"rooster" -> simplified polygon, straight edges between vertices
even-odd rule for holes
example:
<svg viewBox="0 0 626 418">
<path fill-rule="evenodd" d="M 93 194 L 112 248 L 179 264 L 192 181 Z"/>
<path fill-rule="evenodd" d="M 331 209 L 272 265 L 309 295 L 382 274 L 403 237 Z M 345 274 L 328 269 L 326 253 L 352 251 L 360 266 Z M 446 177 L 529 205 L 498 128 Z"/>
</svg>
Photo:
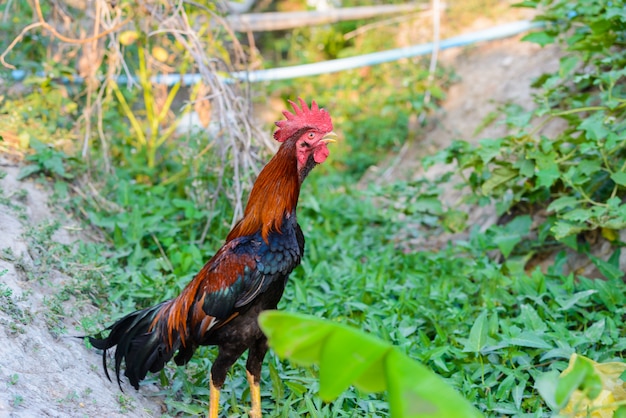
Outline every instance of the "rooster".
<svg viewBox="0 0 626 418">
<path fill-rule="evenodd" d="M 103 364 L 106 376 L 110 379 L 106 365 L 108 349 L 117 346 L 114 357 L 117 381 L 120 385 L 120 366 L 125 361 L 125 375 L 136 390 L 148 372 L 159 372 L 173 356 L 176 365 L 184 365 L 189 361 L 197 347 L 203 345 L 217 345 L 218 354 L 211 367 L 209 417 L 218 418 L 219 397 L 229 369 L 244 352 L 248 351 L 246 368 L 251 397 L 251 418 L 261 417 L 260 378 L 262 363 L 268 349 L 267 341 L 258 324 L 258 316 L 264 310 L 275 309 L 283 293 L 288 276 L 301 261 L 304 251 L 304 236 L 296 220 L 296 208 L 302 183 L 313 168 L 326 160 L 329 154 L 327 143 L 336 142 L 330 115 L 313 101 L 309 109 L 304 100 L 299 99 L 300 107 L 290 100 L 294 113 L 284 110 L 285 120 L 278 121 L 274 138 L 282 143 L 276 154 L 260 173 L 251 191 L 243 217 L 228 234 L 224 244 L 177 297 L 154 306 L 128 314 L 106 329 L 110 331 L 106 339 L 100 334 L 88 338 L 93 347 L 103 350 Z"/>
</svg>

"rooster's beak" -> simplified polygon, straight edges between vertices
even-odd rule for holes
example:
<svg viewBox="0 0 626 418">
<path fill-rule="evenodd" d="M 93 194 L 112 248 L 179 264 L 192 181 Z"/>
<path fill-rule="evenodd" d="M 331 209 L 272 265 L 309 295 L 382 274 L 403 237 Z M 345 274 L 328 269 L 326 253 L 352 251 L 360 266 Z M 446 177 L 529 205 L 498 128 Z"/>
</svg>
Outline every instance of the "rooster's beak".
<svg viewBox="0 0 626 418">
<path fill-rule="evenodd" d="M 338 135 L 334 132 L 328 132 L 321 140 L 321 142 L 326 143 L 333 143 L 337 141 L 338 137 Z"/>
</svg>

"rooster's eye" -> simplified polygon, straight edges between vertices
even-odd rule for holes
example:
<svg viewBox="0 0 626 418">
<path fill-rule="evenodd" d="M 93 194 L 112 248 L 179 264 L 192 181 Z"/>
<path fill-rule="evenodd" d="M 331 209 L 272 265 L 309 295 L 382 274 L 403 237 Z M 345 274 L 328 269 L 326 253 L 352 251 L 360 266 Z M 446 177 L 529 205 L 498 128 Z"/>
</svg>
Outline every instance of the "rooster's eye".
<svg viewBox="0 0 626 418">
<path fill-rule="evenodd" d="M 312 132 L 311 132 L 309 133 L 308 134 L 308 138 L 313 139 L 315 136 L 316 135 Z"/>
</svg>

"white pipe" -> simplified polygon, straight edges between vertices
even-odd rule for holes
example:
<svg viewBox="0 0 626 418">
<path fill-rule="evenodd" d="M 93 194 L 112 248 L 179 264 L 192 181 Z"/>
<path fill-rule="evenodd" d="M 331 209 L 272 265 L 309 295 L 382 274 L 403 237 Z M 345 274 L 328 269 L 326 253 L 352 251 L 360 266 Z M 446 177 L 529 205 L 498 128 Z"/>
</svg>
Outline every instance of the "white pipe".
<svg viewBox="0 0 626 418">
<path fill-rule="evenodd" d="M 309 64 L 249 72 L 237 72 L 231 73 L 232 77 L 250 82 L 271 81 L 324 74 L 353 69 L 428 54 L 432 52 L 434 47 L 433 43 L 423 44 L 345 58 Z M 509 37 L 544 25 L 540 22 L 532 22 L 525 20 L 502 25 L 492 28 L 443 40 L 439 44 L 440 50 L 472 44 L 478 42 Z"/>
<path fill-rule="evenodd" d="M 345 58 L 309 64 L 248 72 L 244 71 L 234 72 L 229 75 L 233 78 L 255 82 L 273 81 L 331 73 L 384 63 L 431 53 L 436 45 L 432 43 L 423 44 Z M 484 30 L 462 35 L 444 40 L 439 43 L 439 50 L 463 46 L 483 41 L 493 40 L 513 36 L 526 31 L 544 26 L 543 22 L 533 22 L 525 20 L 510 23 Z M 182 80 L 183 85 L 193 85 L 203 80 L 200 74 L 166 74 L 152 77 L 151 81 L 157 84 L 173 85 Z M 26 75 L 25 70 L 13 70 L 12 75 L 15 80 L 22 80 Z M 83 79 L 77 76 L 71 79 L 64 79 L 68 83 L 82 83 Z M 122 84 L 127 82 L 126 76 L 119 76 L 117 82 Z"/>
</svg>

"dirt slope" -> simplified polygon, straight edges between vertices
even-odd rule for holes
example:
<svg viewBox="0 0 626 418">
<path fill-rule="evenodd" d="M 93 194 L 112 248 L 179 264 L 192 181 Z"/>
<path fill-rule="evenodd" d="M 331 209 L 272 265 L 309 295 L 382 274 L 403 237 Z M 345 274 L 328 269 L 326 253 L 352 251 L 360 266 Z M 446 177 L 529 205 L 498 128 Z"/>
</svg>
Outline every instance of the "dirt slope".
<svg viewBox="0 0 626 418">
<path fill-rule="evenodd" d="M 437 164 L 424 171 L 420 163 L 422 157 L 433 154 L 451 144 L 453 140 L 462 139 L 474 144 L 484 138 L 497 138 L 507 135 L 506 125 L 495 122 L 480 130 L 484 119 L 501 105 L 509 103 L 519 105 L 525 109 L 532 109 L 534 91 L 529 87 L 538 76 L 558 70 L 560 57 L 564 54 L 555 44 L 544 47 L 520 40 L 523 35 L 496 41 L 484 42 L 467 48 L 442 51 L 441 64 L 455 69 L 461 80 L 450 88 L 439 112 L 431 116 L 427 130 L 408 141 L 398 155 L 390 156 L 386 162 L 368 172 L 361 183 L 376 182 L 381 183 L 398 180 L 409 180 L 423 177 L 437 179 L 452 168 L 442 164 Z M 416 239 L 406 238 L 407 245 L 413 250 L 440 248 L 450 241 L 464 238 L 467 233 L 457 234 L 423 235 Z M 464 207 L 469 217 L 467 224 L 479 226 L 484 230 L 498 221 L 494 205 L 482 207 Z M 564 267 L 566 272 L 576 272 L 587 277 L 599 278 L 603 276 L 587 257 L 571 256 Z M 468 189 L 458 189 L 453 186 L 461 179 L 454 179 L 445 186 L 441 198 L 448 207 L 457 207 L 464 193 L 469 193 Z M 607 259 L 614 250 L 608 242 L 600 240 L 589 249 L 594 256 Z M 563 121 L 556 119 L 538 132 L 552 138 L 565 126 Z M 558 251 L 546 254 L 529 264 L 529 268 L 538 265 L 545 268 L 553 263 Z M 619 266 L 626 266 L 626 254 L 622 254 Z M 620 236 L 626 237 L 626 231 L 621 231 Z"/>
<path fill-rule="evenodd" d="M 439 64 L 454 69 L 460 80 L 450 87 L 439 112 L 429 117 L 427 132 L 419 132 L 408 144 L 398 156 L 394 156 L 378 168 L 373 168 L 373 172 L 383 170 L 385 174 L 383 181 L 393 178 L 404 179 L 414 178 L 424 173 L 419 171 L 419 161 L 421 157 L 431 154 L 450 145 L 454 139 L 462 139 L 474 143 L 482 138 L 496 138 L 506 134 L 506 126 L 495 123 L 474 134 L 484 119 L 500 105 L 507 103 L 515 103 L 529 110 L 533 103 L 533 92 L 529 87 L 533 80 L 542 74 L 558 69 L 561 54 L 559 49 L 553 45 L 542 48 L 534 44 L 520 41 L 521 36 L 481 43 L 473 46 L 442 51 Z M 553 124 L 545 128 L 542 132 L 558 129 L 557 125 Z"/>
<path fill-rule="evenodd" d="M 44 186 L 33 182 L 15 180 L 19 171 L 18 165 L 0 156 L 0 242 L 0 417 L 75 417 L 79 416 L 100 417 L 140 417 L 159 416 L 161 409 L 160 398 L 148 396 L 154 393 L 148 388 L 142 388 L 139 394 L 127 385 L 123 395 L 115 383 L 108 382 L 101 368 L 101 357 L 93 350 L 87 349 L 80 339 L 66 337 L 54 337 L 44 316 L 51 310 L 44 303 L 68 278 L 54 268 L 44 277 L 38 277 L 40 259 L 37 254 L 47 248 L 32 248 L 32 242 L 24 235 L 33 227 L 49 224 L 54 215 L 48 205 L 49 195 Z M 68 232 L 76 226 L 70 217 L 57 217 L 61 222 L 61 226 L 52 237 L 55 241 L 67 244 L 74 242 L 79 237 Z M 77 334 L 76 323 L 81 317 L 81 309 L 73 309 L 75 317 L 62 318 L 70 334 Z"/>
</svg>

